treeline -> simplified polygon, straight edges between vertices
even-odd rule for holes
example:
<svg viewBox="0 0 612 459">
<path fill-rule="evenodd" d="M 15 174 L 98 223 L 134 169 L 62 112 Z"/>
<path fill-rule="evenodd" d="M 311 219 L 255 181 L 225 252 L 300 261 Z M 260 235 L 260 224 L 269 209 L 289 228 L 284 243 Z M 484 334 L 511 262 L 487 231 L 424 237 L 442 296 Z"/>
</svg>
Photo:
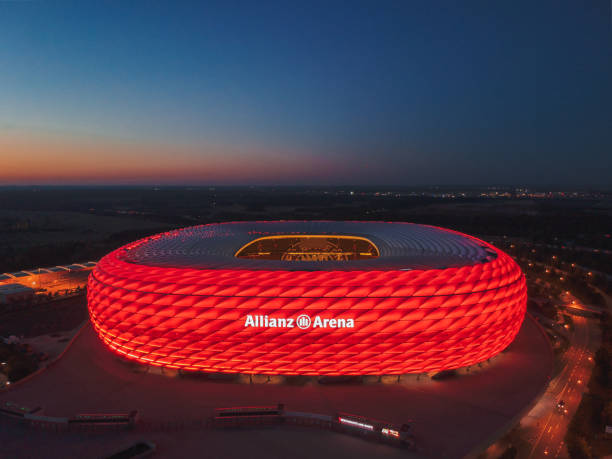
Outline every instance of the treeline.
<svg viewBox="0 0 612 459">
<path fill-rule="evenodd" d="M 588 285 L 591 284 L 606 292 L 612 291 L 612 281 L 605 276 L 595 272 L 590 275 L 578 264 L 565 259 L 565 254 L 552 258 L 555 253 L 538 250 L 534 252 L 525 245 L 520 246 L 513 243 L 514 246 L 500 247 L 517 259 L 525 272 L 531 273 L 552 284 L 556 290 L 568 290 L 584 303 L 599 306 L 605 306 L 606 302 L 601 294 Z M 544 266 L 551 266 L 550 272 L 546 273 Z M 529 260 L 533 263 L 531 267 L 522 260 Z M 555 269 L 559 270 L 568 274 L 560 275 Z M 612 269 L 608 265 L 607 270 Z"/>
<path fill-rule="evenodd" d="M 0 209 L 47 211 L 100 212 L 122 210 L 132 210 L 152 218 L 180 219 L 186 216 L 206 220 L 223 221 L 225 212 L 241 220 L 247 218 L 262 218 L 277 219 L 298 214 L 300 218 L 388 220 L 411 221 L 449 227 L 474 234 L 511 235 L 549 244 L 555 236 L 558 240 L 585 246 L 612 249 L 612 219 L 606 199 L 556 199 L 534 200 L 503 198 L 473 197 L 438 198 L 430 196 L 398 195 L 402 190 L 366 187 L 356 187 L 353 194 L 342 188 L 300 187 L 244 187 L 240 188 L 222 187 L 131 187 L 69 188 L 0 188 Z"/>
<path fill-rule="evenodd" d="M 530 258 L 532 260 L 546 263 L 550 263 L 553 255 L 557 256 L 563 263 L 571 265 L 572 263 L 576 265 L 581 266 L 612 275 L 612 266 L 609 261 L 610 255 L 603 252 L 589 252 L 582 250 L 573 249 L 567 245 L 565 249 L 542 246 L 536 246 L 530 243 L 516 243 L 512 244 L 508 242 L 505 247 L 499 247 L 518 257 Z M 595 245 L 595 249 L 601 249 Z M 515 247 L 508 247 L 515 244 Z"/>
<path fill-rule="evenodd" d="M 0 359 L 4 364 L 0 366 L 0 372 L 5 374 L 9 382 L 14 382 L 26 376 L 35 371 L 38 367 L 38 362 L 35 355 L 27 352 L 21 345 L 13 344 L 6 344 L 0 340 Z"/>
</svg>

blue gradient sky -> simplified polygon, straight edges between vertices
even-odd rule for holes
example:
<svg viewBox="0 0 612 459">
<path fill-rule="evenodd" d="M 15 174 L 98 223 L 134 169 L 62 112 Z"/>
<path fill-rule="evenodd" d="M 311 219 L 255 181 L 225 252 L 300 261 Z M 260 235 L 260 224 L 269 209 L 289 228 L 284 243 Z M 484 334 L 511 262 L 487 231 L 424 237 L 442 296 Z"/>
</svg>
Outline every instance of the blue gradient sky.
<svg viewBox="0 0 612 459">
<path fill-rule="evenodd" d="M 140 2 L 0 2 L 0 167 L 0 184 L 29 183 L 346 184 L 555 184 L 604 187 L 612 182 L 612 36 L 610 28 L 610 1 L 480 2 L 382 2 L 310 3 L 290 8 L 284 3 L 221 2 L 207 5 Z"/>
</svg>

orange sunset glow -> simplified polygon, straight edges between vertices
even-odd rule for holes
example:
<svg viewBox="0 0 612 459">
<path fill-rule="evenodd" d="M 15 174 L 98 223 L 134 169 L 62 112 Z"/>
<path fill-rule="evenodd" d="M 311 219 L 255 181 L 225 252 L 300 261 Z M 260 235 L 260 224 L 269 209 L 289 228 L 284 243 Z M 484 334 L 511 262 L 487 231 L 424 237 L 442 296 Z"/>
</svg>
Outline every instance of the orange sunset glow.
<svg viewBox="0 0 612 459">
<path fill-rule="evenodd" d="M 289 183 L 297 177 L 310 177 L 313 181 L 330 173 L 343 173 L 339 160 L 313 159 L 306 165 L 295 160 L 296 153 L 284 151 L 259 151 L 255 148 L 249 149 L 233 147 L 182 145 L 165 145 L 100 138 L 78 138 L 45 134 L 36 136 L 16 135 L 0 135 L 0 149 L 2 164 L 0 171 L 0 184 L 57 183 L 171 183 L 177 181 L 199 183 L 227 183 L 279 181 Z"/>
</svg>

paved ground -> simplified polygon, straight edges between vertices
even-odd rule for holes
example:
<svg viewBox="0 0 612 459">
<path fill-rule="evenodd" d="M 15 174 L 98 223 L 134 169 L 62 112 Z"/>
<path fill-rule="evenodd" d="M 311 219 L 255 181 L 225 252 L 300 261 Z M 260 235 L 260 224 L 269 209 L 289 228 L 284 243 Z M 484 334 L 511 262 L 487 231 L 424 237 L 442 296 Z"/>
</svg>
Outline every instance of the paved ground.
<svg viewBox="0 0 612 459">
<path fill-rule="evenodd" d="M 63 352 L 70 341 L 79 330 L 78 328 L 68 331 L 51 333 L 51 334 L 42 335 L 30 338 L 26 338 L 21 341 L 24 344 L 30 345 L 34 352 L 40 352 L 44 353 L 48 356 L 47 360 L 42 363 L 41 366 L 45 366 L 59 356 Z"/>
<path fill-rule="evenodd" d="M 285 403 L 288 409 L 324 413 L 344 411 L 398 423 L 412 420 L 418 444 L 418 455 L 441 458 L 462 457 L 478 445 L 494 440 L 499 431 L 508 427 L 548 382 L 552 361 L 549 345 L 534 323 L 528 318 L 514 343 L 503 353 L 481 368 L 475 367 L 453 379 L 434 381 L 428 378 L 403 377 L 401 384 L 322 385 L 312 381 L 304 385 L 273 384 L 245 384 L 233 382 L 211 381 L 204 378 L 174 378 L 135 370 L 133 365 L 121 361 L 103 347 L 89 326 L 81 334 L 59 362 L 38 376 L 0 395 L 0 401 L 12 401 L 28 406 L 42 406 L 46 415 L 57 416 L 88 412 L 108 412 L 138 409 L 145 427 L 136 433 L 92 434 L 53 434 L 19 425 L 10 419 L 0 419 L 0 453 L 12 457 L 30 457 L 43 455 L 49 457 L 101 457 L 136 439 L 143 438 L 156 442 L 160 447 L 158 457 L 182 457 L 190 455 L 207 457 L 361 457 L 394 456 L 410 457 L 416 454 L 360 439 L 332 433 L 291 428 L 235 431 L 207 431 L 186 429 L 169 433 L 175 423 L 194 422 L 210 415 L 215 407 Z"/>
<path fill-rule="evenodd" d="M 383 457 L 391 459 L 400 458 L 407 459 L 424 457 L 407 450 L 365 440 L 358 437 L 336 434 L 332 432 L 291 428 L 277 428 L 246 430 L 190 430 L 122 433 L 86 434 L 69 433 L 61 435 L 49 432 L 33 431 L 20 428 L 12 419 L 0 418 L 0 435 L 3 439 L 0 448 L 0 458 L 104 458 L 139 441 L 145 440 L 154 442 L 158 448 L 154 458 L 243 458 L 256 459 L 289 458 L 304 459 L 332 457 L 336 459 L 348 459 L 365 457 L 374 458 Z"/>
</svg>

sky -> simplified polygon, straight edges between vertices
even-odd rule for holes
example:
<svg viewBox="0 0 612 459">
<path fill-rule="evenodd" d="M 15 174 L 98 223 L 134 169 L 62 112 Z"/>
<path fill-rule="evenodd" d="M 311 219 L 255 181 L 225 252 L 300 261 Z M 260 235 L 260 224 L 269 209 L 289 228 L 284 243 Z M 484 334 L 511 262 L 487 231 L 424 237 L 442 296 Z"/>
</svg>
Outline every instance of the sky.
<svg viewBox="0 0 612 459">
<path fill-rule="evenodd" d="M 305 2 L 170 2 L 0 1 L 0 185 L 58 184 L 255 185 L 558 185 L 582 187 L 610 187 L 612 183 L 612 41 L 610 1 L 536 1 L 507 1 Z"/>
</svg>

